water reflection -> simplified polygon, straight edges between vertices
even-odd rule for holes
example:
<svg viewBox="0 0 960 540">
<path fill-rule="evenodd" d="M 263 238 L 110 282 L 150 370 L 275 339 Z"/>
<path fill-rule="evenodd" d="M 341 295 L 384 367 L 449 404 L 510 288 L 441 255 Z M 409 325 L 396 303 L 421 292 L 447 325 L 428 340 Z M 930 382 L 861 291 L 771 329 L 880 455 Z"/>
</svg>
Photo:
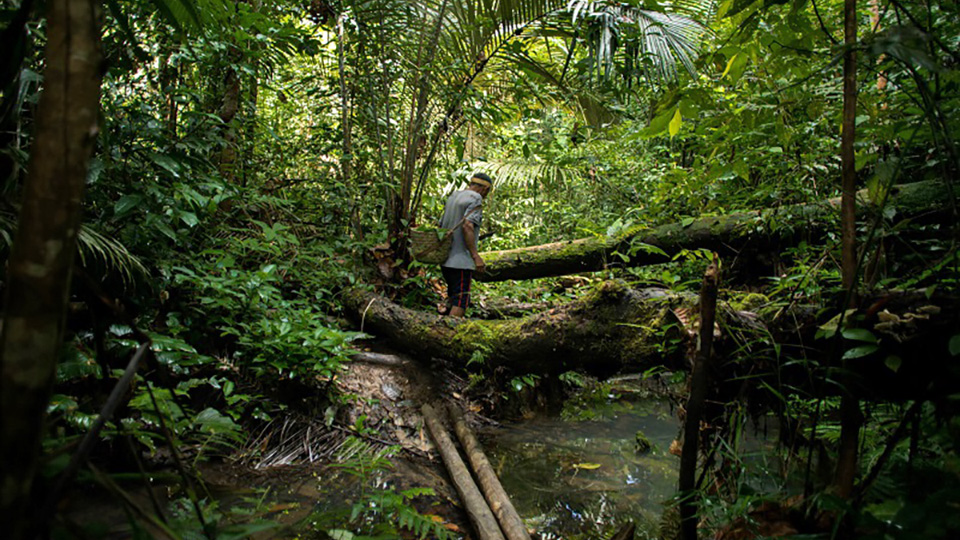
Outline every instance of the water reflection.
<svg viewBox="0 0 960 540">
<path fill-rule="evenodd" d="M 667 451 L 679 428 L 667 402 L 646 400 L 637 403 L 610 402 L 596 420 L 574 421 L 553 417 L 536 418 L 490 431 L 485 438 L 491 461 L 521 516 L 546 537 L 569 539 L 605 537 L 623 522 L 631 519 L 638 524 L 637 538 L 655 537 L 657 523 L 665 502 L 675 491 L 679 460 Z M 653 445 L 649 451 L 638 452 L 638 431 Z"/>
</svg>

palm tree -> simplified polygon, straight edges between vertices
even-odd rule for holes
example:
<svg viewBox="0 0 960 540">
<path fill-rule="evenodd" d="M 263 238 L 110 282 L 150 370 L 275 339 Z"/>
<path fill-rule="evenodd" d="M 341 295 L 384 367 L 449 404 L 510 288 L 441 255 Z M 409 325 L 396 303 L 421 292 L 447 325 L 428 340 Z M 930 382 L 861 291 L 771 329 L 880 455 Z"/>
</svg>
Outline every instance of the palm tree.
<svg viewBox="0 0 960 540">
<path fill-rule="evenodd" d="M 350 99 L 345 101 L 357 130 L 371 143 L 377 184 L 385 189 L 391 237 L 398 240 L 414 220 L 428 176 L 446 139 L 471 118 L 462 106 L 466 98 L 477 92 L 481 76 L 495 58 L 518 58 L 505 51 L 505 45 L 545 23 L 564 26 L 573 40 L 580 34 L 596 57 L 595 65 L 607 76 L 618 58 L 645 69 L 649 77 L 660 80 L 676 78 L 678 63 L 692 72 L 697 43 L 705 28 L 692 17 L 712 12 L 713 0 L 690 0 L 670 6 L 676 13 L 642 10 L 615 2 L 590 0 L 423 0 L 414 3 L 398 0 L 375 0 L 345 4 L 340 13 L 350 35 L 338 45 L 347 47 L 351 62 L 341 64 L 341 76 Z M 347 148 L 344 157 L 352 160 L 360 150 Z M 545 73 L 552 68 L 540 66 Z"/>
</svg>

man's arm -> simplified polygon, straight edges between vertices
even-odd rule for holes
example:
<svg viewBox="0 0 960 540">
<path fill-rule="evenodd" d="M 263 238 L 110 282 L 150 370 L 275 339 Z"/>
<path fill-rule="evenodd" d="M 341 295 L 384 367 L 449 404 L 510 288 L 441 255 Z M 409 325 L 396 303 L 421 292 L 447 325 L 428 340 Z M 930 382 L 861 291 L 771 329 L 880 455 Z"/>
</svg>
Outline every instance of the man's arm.
<svg viewBox="0 0 960 540">
<path fill-rule="evenodd" d="M 477 247 L 475 226 L 471 221 L 466 220 L 463 225 L 463 234 L 466 245 L 476 266 L 476 272 L 481 273 L 485 272 L 485 264 L 478 251 Z"/>
</svg>

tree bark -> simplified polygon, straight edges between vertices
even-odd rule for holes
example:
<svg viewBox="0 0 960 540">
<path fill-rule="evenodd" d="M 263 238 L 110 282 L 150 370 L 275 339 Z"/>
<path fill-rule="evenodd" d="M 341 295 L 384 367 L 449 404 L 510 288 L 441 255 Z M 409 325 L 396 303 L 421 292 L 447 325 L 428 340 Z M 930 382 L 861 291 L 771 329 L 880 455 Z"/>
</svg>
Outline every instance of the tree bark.
<svg viewBox="0 0 960 540">
<path fill-rule="evenodd" d="M 844 309 L 856 307 L 857 294 L 856 197 L 856 175 L 854 147 L 856 123 L 856 101 L 857 97 L 856 64 L 857 20 L 856 0 L 844 0 L 844 23 L 843 108 L 841 144 L 840 154 L 842 168 L 841 235 L 842 257 L 841 272 L 842 284 L 847 296 L 847 304 Z M 852 492 L 858 467 L 859 432 L 862 421 L 858 396 L 853 391 L 851 378 L 846 374 L 842 379 L 845 390 L 842 395 L 840 405 L 841 427 L 839 453 L 835 480 L 838 496 L 848 498 Z"/>
<path fill-rule="evenodd" d="M 497 522 L 446 431 L 433 408 L 429 405 L 424 405 L 421 410 L 426 424 L 460 497 L 464 504 L 467 513 L 478 535 L 479 540 L 505 540 Z"/>
<path fill-rule="evenodd" d="M 685 249 L 706 248 L 733 262 L 741 249 L 777 251 L 779 247 L 793 244 L 800 239 L 819 236 L 828 232 L 841 204 L 839 197 L 812 204 L 795 204 L 772 209 L 701 218 L 689 223 L 672 223 L 651 229 L 635 227 L 615 237 L 594 237 L 510 250 L 480 253 L 487 265 L 486 272 L 474 278 L 483 281 L 498 281 L 547 277 L 602 270 L 609 265 L 642 266 L 669 262 L 673 256 Z M 896 219 L 903 219 L 927 213 L 941 214 L 950 211 L 949 199 L 943 192 L 948 188 L 938 180 L 893 186 L 887 203 L 897 209 Z M 870 208 L 868 193 L 864 190 L 856 195 Z M 629 254 L 629 261 L 623 261 L 615 253 Z"/>
<path fill-rule="evenodd" d="M 690 393 L 686 408 L 686 416 L 684 424 L 684 441 L 682 450 L 679 477 L 681 528 L 683 540 L 697 540 L 697 498 L 695 480 L 699 449 L 700 425 L 706 400 L 709 382 L 710 363 L 716 317 L 719 271 L 716 261 L 708 266 L 704 276 L 700 296 L 700 313 L 699 346 L 694 362 Z"/>
<path fill-rule="evenodd" d="M 224 125 L 223 135 L 224 139 L 224 146 L 220 152 L 219 165 L 220 172 L 225 179 L 231 182 L 236 181 L 237 175 L 238 141 L 237 128 L 234 124 L 234 120 L 238 113 L 240 108 L 241 83 L 239 75 L 234 67 L 229 66 L 224 81 L 224 94 L 219 112 L 220 118 Z M 240 53 L 233 53 L 230 55 L 231 61 L 239 61 Z"/>
<path fill-rule="evenodd" d="M 87 169 L 97 135 L 101 77 L 100 24 L 99 2 L 95 0 L 48 0 L 44 87 L 37 113 L 36 135 L 16 235 L 7 271 L 5 312 L 0 347 L 2 370 L 0 405 L 0 521 L 6 524 L 7 538 L 26 538 L 31 521 L 33 481 L 38 465 L 43 422 L 61 342 Z"/>
<path fill-rule="evenodd" d="M 467 425 L 460 410 L 453 406 L 449 406 L 450 417 L 453 421 L 456 434 L 479 483 L 485 498 L 490 508 L 496 517 L 507 540 L 530 540 L 530 536 L 524 523 L 518 514 L 483 451 L 475 435 Z"/>
<path fill-rule="evenodd" d="M 441 357 L 462 363 L 481 360 L 488 365 L 517 365 L 547 373 L 583 368 L 597 374 L 610 374 L 624 367 L 646 367 L 668 363 L 673 360 L 663 348 L 664 342 L 680 333 L 679 328 L 666 329 L 667 323 L 678 321 L 669 308 L 693 304 L 693 299 L 655 289 L 635 291 L 618 282 L 604 283 L 580 299 L 539 314 L 508 320 L 475 320 L 446 317 L 402 307 L 370 292 L 354 289 L 345 294 L 344 302 L 353 317 L 360 322 L 361 329 L 386 338 L 401 350 L 416 351 L 419 358 Z"/>
</svg>

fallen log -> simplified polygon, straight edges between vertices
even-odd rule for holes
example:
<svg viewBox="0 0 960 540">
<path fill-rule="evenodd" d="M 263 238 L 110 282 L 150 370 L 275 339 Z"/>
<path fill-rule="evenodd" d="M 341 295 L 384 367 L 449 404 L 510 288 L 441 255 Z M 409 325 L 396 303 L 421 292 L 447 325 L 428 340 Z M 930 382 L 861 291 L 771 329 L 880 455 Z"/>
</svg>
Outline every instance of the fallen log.
<svg viewBox="0 0 960 540">
<path fill-rule="evenodd" d="M 477 439 L 472 431 L 467 425 L 460 410 L 453 406 L 449 406 L 448 411 L 453 422 L 455 432 L 480 485 L 481 489 L 486 500 L 496 517 L 507 540 L 527 540 L 531 539 L 526 527 L 503 488 L 497 476 L 485 455 Z"/>
<path fill-rule="evenodd" d="M 442 317 L 432 313 L 405 308 L 371 292 L 355 289 L 345 292 L 344 304 L 355 318 L 362 323 L 362 330 L 386 338 L 400 350 L 415 351 L 419 357 L 439 357 L 465 364 L 471 361 L 482 361 L 488 366 L 511 365 L 547 373 L 583 368 L 595 373 L 608 374 L 628 366 L 642 368 L 670 363 L 671 357 L 664 357 L 662 344 L 680 334 L 676 317 L 670 309 L 694 303 L 695 297 L 674 294 L 658 289 L 632 290 L 621 282 L 609 281 L 601 284 L 579 299 L 539 314 L 509 320 L 477 320 Z"/>
<path fill-rule="evenodd" d="M 365 363 L 390 367 L 398 367 L 403 366 L 409 363 L 409 359 L 399 355 L 379 353 L 367 351 L 357 351 L 352 354 L 351 360 Z"/>
<path fill-rule="evenodd" d="M 436 411 L 427 403 L 421 410 L 427 426 L 458 493 L 465 506 L 467 513 L 478 535 L 479 540 L 505 540 L 497 522 L 475 483 L 448 434 L 437 416 Z"/>
<path fill-rule="evenodd" d="M 482 281 L 498 281 L 547 277 L 602 270 L 612 263 L 621 266 L 641 266 L 666 263 L 683 250 L 704 248 L 716 252 L 727 261 L 733 261 L 742 249 L 765 250 L 795 244 L 799 239 L 815 237 L 835 227 L 832 220 L 838 215 L 840 199 L 834 198 L 819 203 L 786 205 L 778 208 L 708 217 L 650 228 L 639 226 L 613 237 L 593 237 L 516 249 L 481 253 L 486 265 L 486 272 L 474 277 Z M 940 181 L 927 181 L 892 187 L 886 207 L 896 209 L 896 220 L 916 217 L 922 214 L 942 214 L 951 208 L 949 189 Z M 874 207 L 865 189 L 858 193 L 860 216 L 869 216 Z M 618 257 L 615 253 L 629 255 L 628 261 Z"/>
<path fill-rule="evenodd" d="M 633 290 L 618 281 L 600 283 L 581 298 L 539 314 L 509 320 L 476 320 L 451 318 L 406 308 L 371 292 L 355 289 L 346 291 L 343 302 L 349 314 L 362 324 L 361 329 L 389 340 L 393 346 L 423 359 L 442 358 L 462 365 L 481 360 L 487 368 L 506 366 L 516 373 L 559 374 L 569 370 L 581 370 L 604 378 L 618 372 L 638 372 L 657 365 L 673 370 L 686 368 L 681 359 L 696 322 L 689 315 L 697 297 L 655 289 Z M 861 328 L 869 329 L 880 340 L 876 351 L 850 363 L 861 379 L 855 384 L 866 395 L 898 400 L 949 394 L 950 383 L 960 377 L 960 357 L 950 357 L 947 344 L 960 324 L 960 298 L 936 293 L 930 298 L 924 291 L 891 291 L 863 297 Z M 780 361 L 795 358 L 818 359 L 830 341 L 813 337 L 824 321 L 817 306 L 797 305 L 766 309 L 759 312 L 737 311 L 722 302 L 717 324 L 723 329 L 716 344 L 718 356 L 732 360 L 717 367 L 717 374 L 738 389 L 763 373 L 777 374 L 776 383 L 804 387 L 810 382 L 806 363 Z M 747 363 L 736 362 L 750 342 L 762 349 L 777 343 L 781 355 L 765 355 Z M 725 394 L 738 395 L 741 391 L 731 387 Z M 886 360 L 896 367 L 884 367 Z M 753 381 L 747 386 L 760 389 Z"/>
</svg>

